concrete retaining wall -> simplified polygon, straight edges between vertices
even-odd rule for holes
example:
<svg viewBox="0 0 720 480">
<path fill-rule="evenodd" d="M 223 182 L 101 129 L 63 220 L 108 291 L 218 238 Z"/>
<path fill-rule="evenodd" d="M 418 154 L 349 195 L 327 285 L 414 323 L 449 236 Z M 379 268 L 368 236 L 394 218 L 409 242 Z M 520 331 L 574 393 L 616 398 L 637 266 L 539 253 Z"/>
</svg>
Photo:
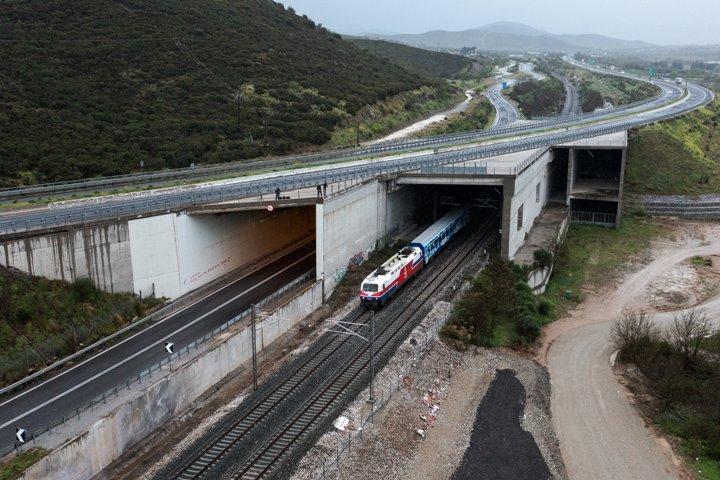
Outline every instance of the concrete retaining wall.
<svg viewBox="0 0 720 480">
<path fill-rule="evenodd" d="M 326 295 L 330 293 L 345 274 L 348 263 L 353 260 L 359 262 L 365 259 L 368 253 L 375 248 L 376 242 L 384 233 L 384 229 L 378 222 L 379 195 L 384 195 L 384 188 L 374 181 L 355 189 L 341 196 L 329 198 L 324 205 L 318 207 L 318 234 L 322 228 L 322 238 L 318 242 L 318 276 L 324 275 Z"/>
<path fill-rule="evenodd" d="M 55 234 L 10 241 L 0 243 L 0 265 L 16 268 L 32 275 L 42 276 L 50 279 L 72 281 L 78 278 L 88 277 L 102 290 L 110 292 L 128 292 L 133 290 L 133 273 L 130 260 L 130 247 L 129 230 L 127 222 L 117 224 L 77 229 Z"/>
<path fill-rule="evenodd" d="M 395 235 L 413 223 L 415 213 L 417 189 L 404 186 L 395 187 L 385 182 L 380 185 L 388 185 L 388 190 L 386 194 L 379 194 L 379 201 L 384 203 L 384 207 L 379 210 L 379 223 L 384 226 L 383 237 Z"/>
<path fill-rule="evenodd" d="M 86 432 L 67 442 L 24 472 L 21 478 L 25 480 L 44 480 L 49 478 L 83 480 L 90 479 L 117 458 L 127 449 L 138 442 L 173 416 L 186 409 L 203 393 L 251 358 L 251 331 L 246 327 L 241 330 L 220 335 L 203 353 L 173 366 L 130 399 L 93 424 Z M 317 282 L 268 314 L 268 318 L 258 323 L 257 348 L 261 350 L 321 305 L 322 284 Z"/>
<path fill-rule="evenodd" d="M 559 227 L 554 243 L 555 247 L 553 253 L 553 263 L 548 267 L 535 269 L 528 274 L 528 283 L 534 294 L 539 295 L 544 293 L 551 278 L 554 267 L 554 260 L 557 256 L 561 246 L 564 242 L 570 223 L 570 216 L 566 215 Z"/>
<path fill-rule="evenodd" d="M 506 215 L 503 229 L 508 231 L 508 259 L 512 260 L 517 252 L 523 244 L 536 219 L 540 214 L 549 197 L 549 178 L 548 165 L 551 159 L 551 153 L 548 151 L 540 158 L 518 176 L 514 182 L 514 191 L 509 202 L 507 198 L 504 207 L 510 210 Z M 521 206 L 523 213 L 522 225 L 518 229 L 518 219 Z M 510 193 L 505 191 L 506 196 Z"/>
</svg>

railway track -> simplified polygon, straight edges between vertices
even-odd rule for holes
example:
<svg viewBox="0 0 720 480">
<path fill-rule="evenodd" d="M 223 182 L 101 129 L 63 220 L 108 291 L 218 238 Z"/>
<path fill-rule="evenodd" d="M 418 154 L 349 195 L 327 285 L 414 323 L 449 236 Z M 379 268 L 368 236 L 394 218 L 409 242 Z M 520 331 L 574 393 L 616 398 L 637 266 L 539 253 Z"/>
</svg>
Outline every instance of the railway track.
<svg viewBox="0 0 720 480">
<path fill-rule="evenodd" d="M 216 478 L 225 468 L 234 473 L 227 475 L 231 478 L 251 479 L 262 478 L 272 474 L 289 456 L 296 445 L 325 421 L 332 418 L 330 414 L 341 406 L 346 396 L 369 375 L 370 357 L 368 345 L 362 341 L 347 357 L 345 362 L 333 369 L 328 364 L 337 352 L 352 341 L 349 337 L 326 335 L 319 349 L 284 381 L 252 404 L 246 413 L 227 427 L 217 432 L 191 454 L 188 460 L 164 477 L 186 480 L 202 478 Z M 417 290 L 410 300 L 408 308 L 382 322 L 376 333 L 376 358 L 387 357 L 415 326 L 415 314 L 425 307 L 431 296 L 443 287 L 448 279 L 478 247 L 492 238 L 496 221 L 494 217 L 463 242 L 429 282 Z M 236 455 L 252 430 L 262 427 L 263 420 L 285 403 L 322 368 L 327 374 L 319 382 L 319 387 L 309 392 L 284 418 L 288 418 L 276 432 L 269 432 L 263 439 L 245 447 L 245 455 Z M 368 312 L 356 312 L 350 320 L 365 325 L 369 318 Z M 234 463 L 235 458 L 244 458 Z"/>
</svg>

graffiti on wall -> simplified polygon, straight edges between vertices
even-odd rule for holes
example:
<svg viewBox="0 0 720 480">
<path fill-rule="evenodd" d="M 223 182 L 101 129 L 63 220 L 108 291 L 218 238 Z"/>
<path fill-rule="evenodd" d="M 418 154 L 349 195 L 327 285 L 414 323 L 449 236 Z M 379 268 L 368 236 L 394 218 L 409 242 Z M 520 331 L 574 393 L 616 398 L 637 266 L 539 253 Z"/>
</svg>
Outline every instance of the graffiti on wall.
<svg viewBox="0 0 720 480">
<path fill-rule="evenodd" d="M 231 260 L 231 256 L 227 256 L 219 262 L 205 270 L 204 271 L 195 273 L 184 279 L 183 285 L 191 285 L 201 280 L 214 271 L 219 269 L 229 264 Z"/>
</svg>

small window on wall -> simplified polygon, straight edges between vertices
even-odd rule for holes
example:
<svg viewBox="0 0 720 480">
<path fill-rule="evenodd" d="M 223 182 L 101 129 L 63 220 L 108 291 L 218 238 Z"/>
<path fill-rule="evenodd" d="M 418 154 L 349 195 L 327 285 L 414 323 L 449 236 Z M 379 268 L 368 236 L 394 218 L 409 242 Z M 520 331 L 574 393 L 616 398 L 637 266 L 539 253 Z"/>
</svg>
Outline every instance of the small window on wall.
<svg viewBox="0 0 720 480">
<path fill-rule="evenodd" d="M 518 231 L 522 230 L 523 226 L 523 216 L 524 204 L 519 207 L 518 211 L 517 224 L 517 229 Z"/>
<path fill-rule="evenodd" d="M 536 203 L 538 203 L 540 202 L 541 188 L 541 183 L 538 183 L 536 186 Z"/>
</svg>

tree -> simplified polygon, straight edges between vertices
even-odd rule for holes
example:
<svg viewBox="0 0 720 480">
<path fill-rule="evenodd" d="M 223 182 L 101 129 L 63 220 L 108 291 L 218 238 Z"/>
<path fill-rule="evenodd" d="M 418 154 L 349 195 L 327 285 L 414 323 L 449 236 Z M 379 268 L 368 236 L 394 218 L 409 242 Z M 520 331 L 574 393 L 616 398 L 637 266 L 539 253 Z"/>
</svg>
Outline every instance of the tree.
<svg viewBox="0 0 720 480">
<path fill-rule="evenodd" d="M 682 312 L 679 316 L 675 316 L 672 324 L 666 333 L 667 341 L 673 345 L 683 357 L 684 364 L 685 368 L 691 368 L 696 361 L 701 350 L 705 338 L 709 336 L 712 330 L 709 322 L 704 312 L 694 309 Z"/>
</svg>

